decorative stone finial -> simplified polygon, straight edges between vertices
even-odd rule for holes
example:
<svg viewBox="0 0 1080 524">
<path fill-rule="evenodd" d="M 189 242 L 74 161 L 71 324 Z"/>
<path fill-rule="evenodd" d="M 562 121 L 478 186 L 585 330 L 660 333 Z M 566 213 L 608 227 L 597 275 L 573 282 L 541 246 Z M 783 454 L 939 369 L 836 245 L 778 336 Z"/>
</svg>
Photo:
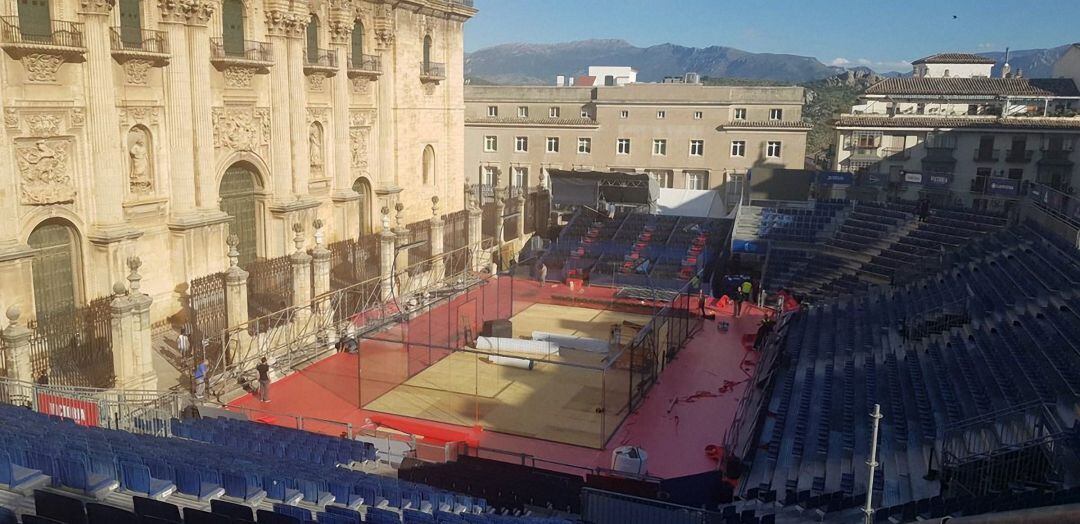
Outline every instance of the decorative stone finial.
<svg viewBox="0 0 1080 524">
<path fill-rule="evenodd" d="M 292 227 L 295 234 L 294 239 L 294 243 L 296 248 L 297 254 L 303 251 L 304 238 L 303 236 L 304 226 L 299 222 L 295 222 Z"/>
<path fill-rule="evenodd" d="M 17 305 L 13 305 L 8 308 L 6 312 L 6 316 L 9 321 L 10 326 L 17 326 L 21 315 L 21 309 Z"/>
<path fill-rule="evenodd" d="M 390 219 L 389 215 L 390 211 L 389 207 L 384 206 L 381 208 L 382 220 L 381 218 L 382 227 L 383 231 L 390 231 Z"/>
<path fill-rule="evenodd" d="M 238 249 L 239 241 L 238 235 L 231 234 L 227 236 L 226 242 L 229 247 L 227 255 L 229 259 L 229 265 L 231 269 L 238 266 L 239 253 Z"/>
<path fill-rule="evenodd" d="M 140 285 L 142 278 L 138 271 L 142 264 L 140 257 L 136 256 L 130 256 L 127 260 L 127 264 L 130 270 L 129 275 L 126 277 L 130 284 L 130 289 L 132 293 L 139 293 Z"/>
<path fill-rule="evenodd" d="M 432 204 L 432 212 L 434 217 L 438 217 L 439 204 L 439 200 L 438 196 L 434 196 L 431 198 Z"/>
<path fill-rule="evenodd" d="M 397 202 L 395 205 L 396 214 L 395 218 L 398 229 L 404 227 L 404 222 L 403 224 L 404 216 L 403 211 L 405 207 L 403 203 Z"/>
<path fill-rule="evenodd" d="M 315 230 L 315 242 L 317 247 L 322 247 L 324 242 L 324 237 L 325 237 L 323 229 L 324 227 L 324 223 L 321 218 L 316 218 L 313 222 L 313 226 Z"/>
</svg>

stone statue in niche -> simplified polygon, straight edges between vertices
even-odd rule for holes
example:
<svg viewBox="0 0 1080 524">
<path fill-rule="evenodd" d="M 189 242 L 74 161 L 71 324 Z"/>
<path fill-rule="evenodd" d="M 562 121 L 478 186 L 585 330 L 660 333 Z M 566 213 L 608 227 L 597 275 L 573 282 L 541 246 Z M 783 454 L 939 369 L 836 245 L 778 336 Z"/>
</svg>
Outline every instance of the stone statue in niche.
<svg viewBox="0 0 1080 524">
<path fill-rule="evenodd" d="M 313 167 L 319 167 L 323 165 L 323 135 L 321 126 L 317 123 L 313 123 L 310 128 L 309 139 L 309 149 L 310 165 Z"/>
<path fill-rule="evenodd" d="M 128 151 L 130 162 L 129 182 L 131 193 L 146 193 L 153 190 L 153 182 L 150 158 L 149 139 L 148 135 L 144 129 L 134 126 L 128 133 Z"/>
</svg>

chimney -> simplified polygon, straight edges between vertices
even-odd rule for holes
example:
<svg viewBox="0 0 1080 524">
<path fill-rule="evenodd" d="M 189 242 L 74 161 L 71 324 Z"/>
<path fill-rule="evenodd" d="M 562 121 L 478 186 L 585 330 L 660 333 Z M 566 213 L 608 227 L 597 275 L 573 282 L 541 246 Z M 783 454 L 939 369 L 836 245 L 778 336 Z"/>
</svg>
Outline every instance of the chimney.
<svg viewBox="0 0 1080 524">
<path fill-rule="evenodd" d="M 1004 62 L 1001 71 L 1001 78 L 1011 78 L 1011 67 L 1009 64 L 1009 57 L 1010 51 L 1007 46 L 1005 53 Z"/>
<path fill-rule="evenodd" d="M 559 87 L 563 87 L 565 84 L 565 76 L 563 75 L 557 75 L 556 78 L 556 86 Z"/>
</svg>

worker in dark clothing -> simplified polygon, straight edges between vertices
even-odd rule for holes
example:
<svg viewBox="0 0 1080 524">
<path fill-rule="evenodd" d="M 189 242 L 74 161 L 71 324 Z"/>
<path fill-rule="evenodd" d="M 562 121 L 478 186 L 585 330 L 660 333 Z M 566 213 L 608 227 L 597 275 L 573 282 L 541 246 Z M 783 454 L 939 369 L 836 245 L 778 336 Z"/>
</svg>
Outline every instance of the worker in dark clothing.
<svg viewBox="0 0 1080 524">
<path fill-rule="evenodd" d="M 258 379 L 259 381 L 259 400 L 265 403 L 270 402 L 269 398 L 270 380 L 268 375 L 269 371 L 269 366 L 265 357 L 260 360 L 260 364 L 255 367 L 259 375 Z"/>
</svg>

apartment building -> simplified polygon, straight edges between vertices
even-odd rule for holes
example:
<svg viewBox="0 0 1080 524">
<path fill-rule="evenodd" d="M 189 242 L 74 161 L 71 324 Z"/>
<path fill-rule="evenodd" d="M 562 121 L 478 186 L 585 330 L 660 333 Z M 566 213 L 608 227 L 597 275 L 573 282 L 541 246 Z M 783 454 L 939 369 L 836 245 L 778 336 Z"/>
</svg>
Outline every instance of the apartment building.
<svg viewBox="0 0 1080 524">
<path fill-rule="evenodd" d="M 1017 77 L 989 78 L 991 63 L 977 62 L 978 56 L 949 53 L 918 60 L 915 69 L 922 74 L 907 78 L 889 78 L 867 89 L 852 110 L 836 119 L 835 170 L 857 173 L 863 189 L 887 198 L 928 198 L 942 205 L 961 205 L 997 211 L 1008 210 L 1033 182 L 1070 194 L 1078 184 L 1076 143 L 1080 137 L 1080 91 L 1074 78 L 1034 79 Z"/>
<path fill-rule="evenodd" d="M 313 222 L 321 219 L 327 243 L 357 236 L 378 227 L 379 208 L 403 204 L 400 222 L 431 219 L 433 196 L 439 196 L 446 213 L 463 208 L 463 23 L 475 14 L 471 0 L 352 1 L 326 3 L 224 0 L 186 2 L 40 0 L 5 4 L 0 10 L 0 104 L 3 108 L 0 167 L 0 310 L 19 305 L 25 321 L 42 312 L 67 311 L 111 294 L 116 282 L 126 282 L 128 257 L 142 257 L 141 290 L 154 298 L 153 322 L 177 311 L 185 283 L 227 267 L 226 235 L 239 236 L 240 266 L 296 251 L 294 226 L 303 227 L 303 243 L 313 244 Z"/>
<path fill-rule="evenodd" d="M 742 177 L 751 167 L 803 168 L 806 138 L 810 126 L 801 120 L 804 95 L 802 87 L 727 87 L 690 84 L 632 84 L 604 87 L 465 86 L 465 172 L 471 183 L 486 187 L 534 187 L 541 183 L 546 168 L 650 173 L 665 188 L 706 190 L 720 188 L 734 177 Z"/>
</svg>

